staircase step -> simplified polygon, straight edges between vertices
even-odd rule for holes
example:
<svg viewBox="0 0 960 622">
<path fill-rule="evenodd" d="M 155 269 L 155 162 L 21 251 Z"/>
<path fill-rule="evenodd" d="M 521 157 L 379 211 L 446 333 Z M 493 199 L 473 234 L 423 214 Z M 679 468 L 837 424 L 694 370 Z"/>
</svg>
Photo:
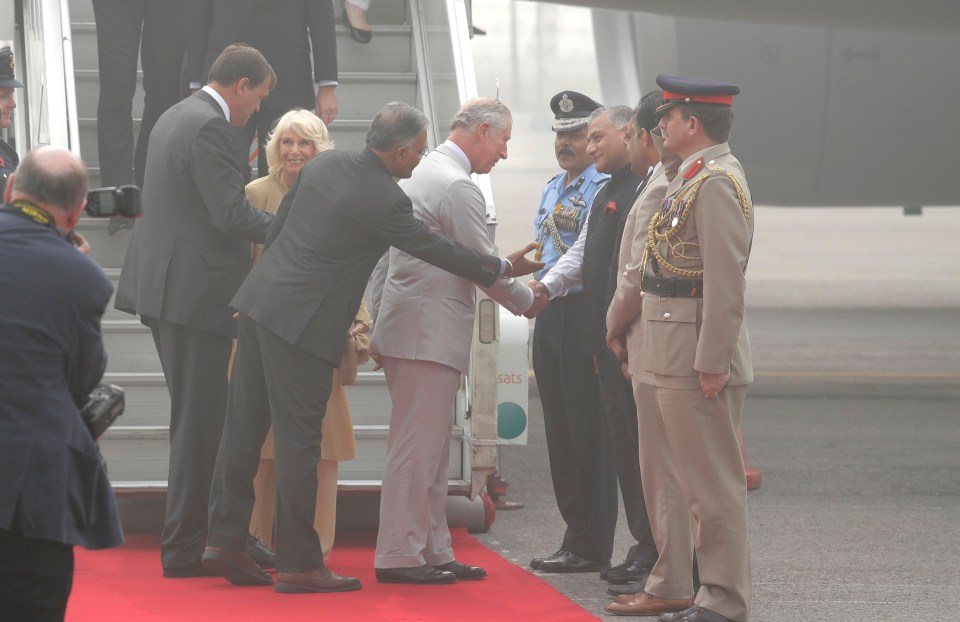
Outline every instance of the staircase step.
<svg viewBox="0 0 960 622">
<path fill-rule="evenodd" d="M 99 440 L 101 452 L 106 460 L 111 481 L 115 487 L 128 487 L 131 482 L 154 482 L 165 481 L 168 472 L 169 440 L 169 430 L 167 426 L 136 426 L 114 425 Z M 383 470 L 388 426 L 376 425 L 354 425 L 357 449 L 357 457 L 353 460 L 342 462 L 339 469 L 339 478 L 343 480 L 381 480 Z M 462 470 L 462 456 L 461 445 L 463 429 L 455 425 L 451 438 L 449 475 L 450 479 L 460 479 Z"/>
<path fill-rule="evenodd" d="M 118 269 L 122 267 L 127 245 L 131 232 L 130 230 L 122 230 L 110 235 L 108 230 L 109 224 L 109 219 L 103 218 L 92 218 L 84 216 L 80 219 L 76 228 L 87 240 L 91 246 L 90 257 L 105 269 Z"/>
<path fill-rule="evenodd" d="M 375 66 L 378 71 L 407 72 L 416 67 L 411 47 L 412 37 L 410 25 L 373 25 L 374 38 L 367 44 L 359 44 L 351 39 L 347 27 L 341 24 L 336 27 L 338 58 L 338 71 L 341 75 L 345 72 L 363 72 Z M 80 21 L 76 15 L 72 15 L 71 30 L 74 66 L 76 70 L 98 70 L 98 55 L 96 39 L 96 24 L 92 21 Z"/>
<path fill-rule="evenodd" d="M 107 372 L 112 373 L 156 373 L 162 375 L 162 368 L 150 330 L 136 319 L 128 315 L 132 319 L 103 320 L 102 327 L 104 343 L 108 353 Z"/>
<path fill-rule="evenodd" d="M 155 373 L 108 373 L 104 375 L 103 382 L 114 384 L 124 389 L 125 397 L 125 412 L 117 421 L 117 425 L 130 427 L 145 426 L 168 426 L 170 418 L 170 401 L 169 394 L 163 374 Z"/>
<path fill-rule="evenodd" d="M 339 84 L 337 94 L 340 105 L 340 118 L 345 120 L 370 119 L 387 101 L 402 101 L 413 105 L 417 103 L 416 74 L 411 72 L 396 73 L 378 72 L 341 72 L 339 74 Z M 98 71 L 94 69 L 75 70 L 76 81 L 77 113 L 80 119 L 96 120 L 100 88 Z M 138 72 L 137 90 L 133 100 L 132 113 L 134 118 L 141 119 L 143 112 L 142 72 Z M 89 164 L 96 161 L 91 159 L 91 154 L 87 153 L 85 157 Z"/>
</svg>

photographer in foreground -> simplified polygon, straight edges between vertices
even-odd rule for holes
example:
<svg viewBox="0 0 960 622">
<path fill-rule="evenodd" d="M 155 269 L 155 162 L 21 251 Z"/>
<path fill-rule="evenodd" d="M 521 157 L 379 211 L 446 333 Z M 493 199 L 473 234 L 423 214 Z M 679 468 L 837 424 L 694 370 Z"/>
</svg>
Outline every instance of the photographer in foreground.
<svg viewBox="0 0 960 622">
<path fill-rule="evenodd" d="M 62 148 L 44 147 L 28 153 L 6 187 L 0 212 L 0 450 L 0 611 L 5 619 L 38 621 L 63 620 L 73 578 L 73 545 L 97 550 L 122 544 L 123 537 L 113 495 L 93 437 L 81 418 L 80 406 L 102 378 L 106 363 L 100 322 L 112 290 L 102 270 L 65 238 L 78 221 L 86 203 L 87 175 L 81 160 Z"/>
</svg>

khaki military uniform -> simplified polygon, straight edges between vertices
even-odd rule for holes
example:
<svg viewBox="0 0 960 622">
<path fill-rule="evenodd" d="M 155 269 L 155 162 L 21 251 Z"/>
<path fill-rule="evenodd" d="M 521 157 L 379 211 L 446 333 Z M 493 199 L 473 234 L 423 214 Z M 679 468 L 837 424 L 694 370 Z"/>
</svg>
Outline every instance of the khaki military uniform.
<svg viewBox="0 0 960 622">
<path fill-rule="evenodd" d="M 744 310 L 745 272 L 753 235 L 753 208 L 741 165 L 723 142 L 685 160 L 666 190 L 666 198 L 653 216 L 642 258 L 643 290 L 640 319 L 632 325 L 634 349 L 630 353 L 634 370 L 644 494 L 660 556 L 647 581 L 645 591 L 664 598 L 686 598 L 691 592 L 691 528 L 702 584 L 695 603 L 737 621 L 747 621 L 751 596 L 751 577 L 746 516 L 746 487 L 744 467 L 736 435 L 747 385 L 754 379 Z M 703 397 L 698 373 L 731 374 L 727 385 L 714 400 Z M 682 278 L 688 286 L 674 293 L 650 293 L 656 280 Z M 626 281 L 640 277 L 627 270 Z"/>
</svg>

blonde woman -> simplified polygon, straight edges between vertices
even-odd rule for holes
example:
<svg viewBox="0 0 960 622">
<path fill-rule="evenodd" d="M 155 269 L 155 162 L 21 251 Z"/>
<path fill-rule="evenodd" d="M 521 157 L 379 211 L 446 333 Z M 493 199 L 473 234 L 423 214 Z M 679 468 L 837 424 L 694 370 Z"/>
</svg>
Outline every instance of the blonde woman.
<svg viewBox="0 0 960 622">
<path fill-rule="evenodd" d="M 350 412 L 344 384 L 352 384 L 357 364 L 365 362 L 368 357 L 370 317 L 365 305 L 361 304 L 356 320 L 348 335 L 350 341 L 340 369 L 334 371 L 333 384 L 322 427 L 321 459 L 318 465 L 317 509 L 314 526 L 318 533 L 325 562 L 329 557 L 335 535 L 338 462 L 352 459 L 355 455 L 355 443 Z M 278 121 L 265 148 L 269 174 L 246 185 L 246 197 L 255 207 L 275 213 L 288 190 L 305 164 L 321 152 L 334 147 L 323 122 L 311 112 L 299 109 L 285 113 Z M 251 518 L 250 531 L 272 549 L 274 545 L 274 527 L 276 496 L 275 459 L 273 435 L 271 429 L 263 445 L 259 470 L 254 481 L 256 499 Z M 254 245 L 254 262 L 262 255 L 262 245 Z"/>
</svg>

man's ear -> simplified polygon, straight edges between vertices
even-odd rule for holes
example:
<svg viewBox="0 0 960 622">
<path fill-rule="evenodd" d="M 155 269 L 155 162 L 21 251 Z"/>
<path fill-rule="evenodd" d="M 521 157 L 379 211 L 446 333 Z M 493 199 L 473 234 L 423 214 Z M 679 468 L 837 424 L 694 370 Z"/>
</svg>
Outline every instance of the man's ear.
<svg viewBox="0 0 960 622">
<path fill-rule="evenodd" d="M 12 196 L 12 191 L 14 180 L 16 173 L 11 173 L 7 180 L 2 199 L 4 203 L 10 203 Z"/>
<path fill-rule="evenodd" d="M 75 228 L 79 220 L 83 214 L 87 203 L 86 195 L 81 202 L 67 215 L 67 225 L 66 230 L 71 231 Z"/>
</svg>

